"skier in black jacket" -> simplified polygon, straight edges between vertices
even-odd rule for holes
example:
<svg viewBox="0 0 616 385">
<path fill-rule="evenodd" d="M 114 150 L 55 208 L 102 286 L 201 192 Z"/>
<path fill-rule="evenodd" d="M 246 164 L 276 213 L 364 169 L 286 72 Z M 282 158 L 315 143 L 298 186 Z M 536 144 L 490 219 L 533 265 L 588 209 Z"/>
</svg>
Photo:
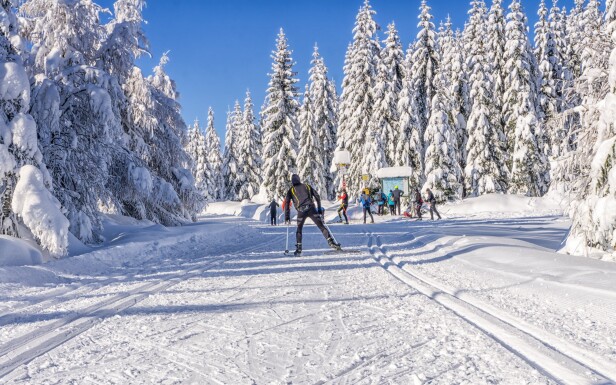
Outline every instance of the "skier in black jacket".
<svg viewBox="0 0 616 385">
<path fill-rule="evenodd" d="M 269 206 L 270 210 L 270 213 L 271 225 L 274 226 L 276 225 L 277 207 L 279 207 L 279 204 L 273 199 Z"/>
<path fill-rule="evenodd" d="M 332 235 L 323 223 L 321 201 L 320 197 L 316 191 L 308 184 L 302 184 L 298 175 L 292 174 L 292 186 L 287 193 L 285 200 L 285 221 L 290 221 L 290 209 L 289 204 L 292 199 L 297 212 L 296 250 L 294 254 L 296 256 L 301 255 L 302 249 L 302 232 L 303 226 L 307 218 L 311 218 L 315 225 L 320 229 L 327 241 L 330 247 L 340 250 L 340 244 L 336 242 Z M 317 206 L 314 205 L 314 201 L 316 201 Z"/>
<path fill-rule="evenodd" d="M 432 192 L 429 188 L 426 188 L 427 198 L 427 200 L 430 205 L 430 210 L 431 220 L 435 220 L 433 215 L 435 212 L 437 216 L 440 221 L 441 218 L 440 214 L 437 210 L 436 207 L 436 203 L 437 203 L 433 193 Z"/>
</svg>

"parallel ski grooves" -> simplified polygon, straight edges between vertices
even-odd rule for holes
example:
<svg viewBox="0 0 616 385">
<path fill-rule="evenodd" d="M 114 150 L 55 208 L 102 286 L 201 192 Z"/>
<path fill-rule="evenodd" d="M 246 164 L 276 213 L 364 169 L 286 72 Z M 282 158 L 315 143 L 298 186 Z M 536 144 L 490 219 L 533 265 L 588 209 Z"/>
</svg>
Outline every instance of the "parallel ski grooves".
<svg viewBox="0 0 616 385">
<path fill-rule="evenodd" d="M 548 341 L 532 334 L 523 328 L 518 327 L 517 319 L 513 316 L 503 317 L 491 313 L 484 304 L 474 301 L 465 300 L 441 287 L 435 282 L 425 279 L 414 272 L 410 272 L 407 268 L 401 268 L 395 260 L 388 256 L 384 250 L 379 236 L 372 233 L 366 233 L 369 237 L 368 246 L 372 257 L 382 265 L 384 269 L 404 283 L 412 287 L 462 318 L 548 377 L 559 383 L 579 385 L 584 384 L 598 384 L 590 378 L 581 374 L 586 369 L 605 379 L 602 384 L 616 383 L 616 379 L 612 378 L 614 369 L 603 360 L 593 361 L 595 355 L 591 353 L 591 358 L 572 352 L 565 353 L 557 348 L 563 344 L 557 337 Z M 579 367 L 577 369 L 567 366 L 567 362 Z"/>
<path fill-rule="evenodd" d="M 7 376 L 20 366 L 25 365 L 44 354 L 67 342 L 93 327 L 105 319 L 129 308 L 142 301 L 148 297 L 166 290 L 186 280 L 197 276 L 209 270 L 230 260 L 238 258 L 245 253 L 264 247 L 262 244 L 250 246 L 199 267 L 194 268 L 175 278 L 150 282 L 127 292 L 121 293 L 91 306 L 81 311 L 58 320 L 50 324 L 25 334 L 10 341 L 0 348 L 0 379 Z"/>
</svg>

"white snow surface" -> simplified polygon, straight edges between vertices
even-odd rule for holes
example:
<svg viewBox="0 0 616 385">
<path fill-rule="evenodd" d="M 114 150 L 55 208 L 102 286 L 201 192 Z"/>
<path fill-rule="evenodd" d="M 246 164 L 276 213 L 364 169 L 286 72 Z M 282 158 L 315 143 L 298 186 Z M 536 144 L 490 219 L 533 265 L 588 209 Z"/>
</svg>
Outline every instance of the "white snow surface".
<svg viewBox="0 0 616 385">
<path fill-rule="evenodd" d="M 489 384 L 616 384 L 616 287 L 616 263 L 556 253 L 569 230 L 570 220 L 553 213 L 558 207 L 540 199 L 494 195 L 440 207 L 443 221 L 415 221 L 400 217 L 376 217 L 376 224 L 329 225 L 345 252 L 332 253 L 316 226 L 305 226 L 302 257 L 285 256 L 286 228 L 235 216 L 207 214 L 194 224 L 173 229 L 112 215 L 105 221 L 105 243 L 79 255 L 39 266 L 0 267 L 0 383 L 5 384 Z M 261 204 L 212 203 L 207 209 L 260 218 Z M 294 230 L 290 230 L 289 248 L 294 242 Z"/>
</svg>

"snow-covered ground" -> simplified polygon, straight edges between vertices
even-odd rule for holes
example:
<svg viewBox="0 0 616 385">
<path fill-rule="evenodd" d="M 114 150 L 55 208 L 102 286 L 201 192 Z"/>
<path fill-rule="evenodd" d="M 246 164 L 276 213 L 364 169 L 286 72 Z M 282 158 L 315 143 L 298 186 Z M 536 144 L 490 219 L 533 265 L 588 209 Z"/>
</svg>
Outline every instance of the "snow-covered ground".
<svg viewBox="0 0 616 385">
<path fill-rule="evenodd" d="M 616 263 L 558 253 L 570 224 L 553 201 L 491 196 L 442 207 L 443 221 L 414 221 L 398 217 L 376 217 L 377 223 L 364 225 L 356 208 L 351 225 L 330 224 L 332 230 L 347 252 L 331 253 L 317 228 L 311 225 L 304 229 L 304 255 L 299 258 L 284 255 L 287 228 L 267 226 L 260 205 L 218 204 L 198 224 L 173 229 L 111 217 L 104 246 L 72 252 L 77 256 L 36 266 L 4 266 L 0 270 L 0 384 L 507 384 L 616 384 Z M 295 242 L 292 228 L 288 247 Z"/>
</svg>

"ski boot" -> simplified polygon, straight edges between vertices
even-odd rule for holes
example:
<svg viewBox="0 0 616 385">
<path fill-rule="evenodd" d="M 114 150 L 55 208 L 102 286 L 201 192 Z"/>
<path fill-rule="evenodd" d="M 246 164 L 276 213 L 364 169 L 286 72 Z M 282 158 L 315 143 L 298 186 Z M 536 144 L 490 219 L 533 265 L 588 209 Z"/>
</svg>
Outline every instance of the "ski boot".
<svg viewBox="0 0 616 385">
<path fill-rule="evenodd" d="M 301 242 L 300 244 L 296 244 L 296 249 L 294 253 L 294 257 L 295 255 L 296 257 L 301 256 L 302 251 L 302 247 Z"/>
<path fill-rule="evenodd" d="M 341 249 L 341 245 L 335 241 L 333 237 L 331 237 L 327 239 L 328 243 L 329 246 L 334 249 L 338 251 L 342 250 Z"/>
</svg>

